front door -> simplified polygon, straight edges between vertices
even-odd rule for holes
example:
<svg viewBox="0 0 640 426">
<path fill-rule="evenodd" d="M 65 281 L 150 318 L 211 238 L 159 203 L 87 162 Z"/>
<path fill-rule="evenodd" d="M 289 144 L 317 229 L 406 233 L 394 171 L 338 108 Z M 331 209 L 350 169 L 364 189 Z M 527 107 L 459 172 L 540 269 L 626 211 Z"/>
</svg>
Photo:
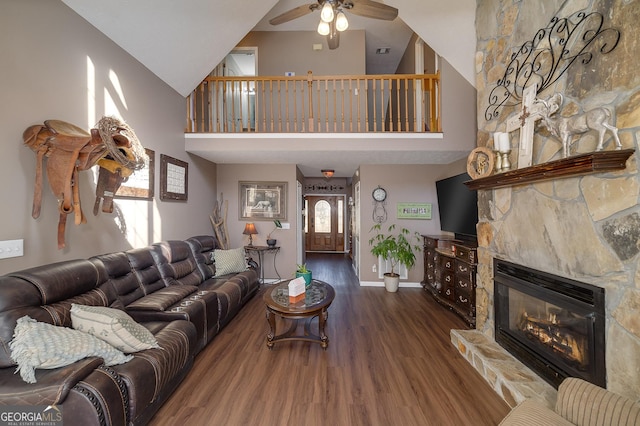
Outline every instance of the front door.
<svg viewBox="0 0 640 426">
<path fill-rule="evenodd" d="M 308 215 L 306 238 L 306 246 L 308 251 L 344 251 L 344 196 L 306 196 Z"/>
</svg>

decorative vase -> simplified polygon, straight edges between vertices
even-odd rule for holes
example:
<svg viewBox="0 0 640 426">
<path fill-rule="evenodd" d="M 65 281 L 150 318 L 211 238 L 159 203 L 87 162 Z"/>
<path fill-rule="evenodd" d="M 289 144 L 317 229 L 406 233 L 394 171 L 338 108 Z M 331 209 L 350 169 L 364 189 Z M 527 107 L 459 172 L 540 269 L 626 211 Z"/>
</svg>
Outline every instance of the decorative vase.
<svg viewBox="0 0 640 426">
<path fill-rule="evenodd" d="M 311 284 L 312 278 L 312 272 L 310 271 L 305 273 L 297 272 L 295 273 L 295 277 L 297 278 L 301 276 L 304 278 L 305 282 L 305 287 L 307 287 Z"/>
<path fill-rule="evenodd" d="M 399 285 L 399 280 L 400 278 L 398 274 L 386 273 L 384 275 L 384 281 L 385 289 L 389 292 L 397 292 Z"/>
<path fill-rule="evenodd" d="M 277 242 L 277 240 L 275 239 L 267 239 L 266 241 L 268 246 L 271 247 L 275 247 Z"/>
</svg>

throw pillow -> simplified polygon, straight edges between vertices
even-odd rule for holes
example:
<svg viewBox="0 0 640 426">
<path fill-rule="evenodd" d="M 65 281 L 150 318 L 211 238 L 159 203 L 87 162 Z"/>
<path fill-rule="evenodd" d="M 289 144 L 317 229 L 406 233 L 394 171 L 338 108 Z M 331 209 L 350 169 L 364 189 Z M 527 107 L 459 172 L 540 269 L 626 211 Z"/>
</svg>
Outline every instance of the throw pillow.
<svg viewBox="0 0 640 426">
<path fill-rule="evenodd" d="M 107 343 L 89 334 L 66 327 L 60 327 L 50 324 L 36 321 L 28 316 L 18 318 L 13 337 L 9 345 L 11 350 L 11 357 L 18 365 L 17 371 L 26 383 L 36 383 L 35 368 L 48 369 L 53 369 L 65 366 L 87 357 L 94 356 L 103 358 L 106 365 L 110 366 L 125 363 L 132 359 L 132 355 L 126 355 Z"/>
<path fill-rule="evenodd" d="M 214 250 L 214 259 L 216 271 L 215 277 L 219 277 L 225 275 L 233 273 L 238 273 L 247 270 L 247 265 L 245 257 L 245 252 L 243 248 L 236 248 L 238 249 L 222 250 Z"/>
<path fill-rule="evenodd" d="M 88 333 L 110 344 L 125 353 L 131 353 L 146 349 L 160 348 L 153 334 L 143 326 L 137 323 L 125 312 L 121 310 L 100 306 L 91 306 L 72 304 L 71 311 L 71 315 L 72 325 L 74 329 Z"/>
</svg>

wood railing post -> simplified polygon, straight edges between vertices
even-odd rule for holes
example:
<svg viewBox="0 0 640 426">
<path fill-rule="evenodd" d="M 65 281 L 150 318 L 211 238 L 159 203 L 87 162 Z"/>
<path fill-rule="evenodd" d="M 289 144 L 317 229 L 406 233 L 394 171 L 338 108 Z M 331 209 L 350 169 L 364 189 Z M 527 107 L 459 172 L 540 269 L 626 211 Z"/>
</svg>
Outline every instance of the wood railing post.
<svg viewBox="0 0 640 426">
<path fill-rule="evenodd" d="M 308 71 L 307 77 L 307 81 L 309 96 L 309 100 L 308 105 L 309 103 L 308 114 L 308 132 L 315 132 L 314 124 L 313 103 L 313 92 L 312 88 L 313 84 L 313 80 L 312 71 Z"/>
</svg>

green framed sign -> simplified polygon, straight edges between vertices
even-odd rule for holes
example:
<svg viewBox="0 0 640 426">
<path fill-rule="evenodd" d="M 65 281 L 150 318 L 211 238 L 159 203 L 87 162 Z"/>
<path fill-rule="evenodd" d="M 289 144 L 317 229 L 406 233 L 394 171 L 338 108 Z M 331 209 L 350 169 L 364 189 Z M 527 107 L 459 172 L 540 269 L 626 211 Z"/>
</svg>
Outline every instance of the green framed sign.
<svg viewBox="0 0 640 426">
<path fill-rule="evenodd" d="M 405 203 L 397 203 L 397 219 L 432 219 L 432 203 L 417 203 L 407 202 Z"/>
</svg>

